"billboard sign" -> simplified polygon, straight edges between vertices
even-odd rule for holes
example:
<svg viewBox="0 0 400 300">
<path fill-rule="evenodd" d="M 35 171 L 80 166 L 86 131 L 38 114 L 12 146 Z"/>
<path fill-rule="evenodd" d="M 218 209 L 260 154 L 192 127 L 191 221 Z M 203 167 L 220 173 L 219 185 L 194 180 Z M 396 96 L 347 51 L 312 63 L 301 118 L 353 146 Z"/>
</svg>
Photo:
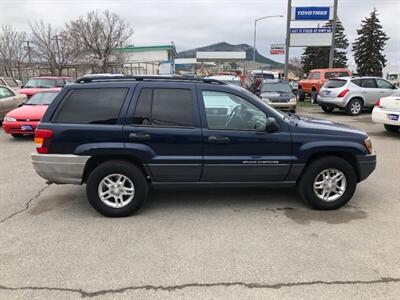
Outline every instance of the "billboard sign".
<svg viewBox="0 0 400 300">
<path fill-rule="evenodd" d="M 297 21 L 312 21 L 325 20 L 327 21 L 332 19 L 333 18 L 331 14 L 333 10 L 329 7 L 316 7 L 312 6 L 314 7 L 292 7 L 292 20 Z"/>
<path fill-rule="evenodd" d="M 321 27 L 317 28 L 290 28 L 290 46 L 293 47 L 322 46 L 331 46 L 332 40 L 332 27 Z"/>
<path fill-rule="evenodd" d="M 281 55 L 285 54 L 285 45 L 283 44 L 271 44 L 270 53 L 272 55 Z"/>
</svg>

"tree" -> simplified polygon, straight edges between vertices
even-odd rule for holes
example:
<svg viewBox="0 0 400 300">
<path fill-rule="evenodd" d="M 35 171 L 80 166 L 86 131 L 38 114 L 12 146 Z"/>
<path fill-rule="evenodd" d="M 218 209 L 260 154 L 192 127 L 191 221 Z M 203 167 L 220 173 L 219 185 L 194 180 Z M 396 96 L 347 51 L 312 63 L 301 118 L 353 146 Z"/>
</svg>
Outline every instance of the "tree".
<svg viewBox="0 0 400 300">
<path fill-rule="evenodd" d="M 12 76 L 12 70 L 15 66 L 17 69 L 19 78 L 21 78 L 21 65 L 23 61 L 27 54 L 25 50 L 24 45 L 26 38 L 26 33 L 17 31 L 11 26 L 4 25 L 6 26 L 2 26 L 0 33 L 0 53 L 3 66 L 4 74 Z"/>
<path fill-rule="evenodd" d="M 329 59 L 330 47 L 306 47 L 301 59 L 305 71 L 307 74 L 310 70 L 320 68 L 329 68 Z M 337 17 L 335 35 L 335 43 L 334 56 L 333 67 L 346 67 L 347 65 L 346 49 L 348 48 L 349 44 L 343 25 Z M 333 21 L 329 21 L 324 27 L 331 27 Z"/>
<path fill-rule="evenodd" d="M 62 71 L 68 62 L 72 59 L 74 52 L 74 48 L 70 42 L 64 30 L 59 31 L 53 28 L 51 24 L 45 24 L 42 20 L 30 25 L 32 31 L 33 57 L 39 62 L 46 62 L 48 65 L 52 74 L 62 75 Z"/>
<path fill-rule="evenodd" d="M 289 72 L 290 72 L 296 77 L 300 79 L 302 79 L 304 75 L 304 69 L 300 59 L 298 57 L 294 57 L 289 60 Z"/>
<path fill-rule="evenodd" d="M 354 57 L 357 67 L 357 71 L 359 75 L 364 76 L 368 75 L 373 76 L 382 76 L 382 71 L 385 66 L 387 61 L 383 53 L 386 43 L 389 38 L 382 30 L 376 9 L 374 9 L 369 16 L 362 20 L 361 29 L 357 30 L 358 37 L 353 44 Z"/>
<path fill-rule="evenodd" d="M 112 52 L 112 49 L 121 45 L 124 44 L 133 33 L 133 32 L 128 23 L 117 15 L 106 10 L 101 15 L 96 11 L 89 12 L 84 16 L 67 24 L 67 29 L 71 38 L 75 40 L 75 44 L 78 44 L 82 46 L 82 53 L 85 54 L 93 54 L 95 59 L 100 65 L 101 72 L 107 72 L 108 63 Z"/>
</svg>

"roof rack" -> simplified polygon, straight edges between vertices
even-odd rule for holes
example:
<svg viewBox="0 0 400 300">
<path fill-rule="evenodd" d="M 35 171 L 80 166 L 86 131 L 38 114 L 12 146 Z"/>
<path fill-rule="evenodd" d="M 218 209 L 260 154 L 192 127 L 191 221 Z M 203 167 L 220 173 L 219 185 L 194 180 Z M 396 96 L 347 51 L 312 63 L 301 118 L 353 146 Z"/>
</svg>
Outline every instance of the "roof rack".
<svg viewBox="0 0 400 300">
<path fill-rule="evenodd" d="M 150 80 L 148 81 L 154 80 L 177 81 L 187 81 L 194 82 L 213 83 L 217 84 L 226 85 L 226 83 L 216 79 L 196 77 L 194 76 L 179 76 L 175 75 L 167 76 L 157 76 L 159 75 L 151 76 L 134 76 L 126 75 L 122 76 L 118 75 L 117 76 L 111 75 L 97 76 L 94 74 L 93 75 L 89 75 L 78 78 L 75 82 L 78 83 L 102 82 L 115 81 L 139 81 Z"/>
</svg>

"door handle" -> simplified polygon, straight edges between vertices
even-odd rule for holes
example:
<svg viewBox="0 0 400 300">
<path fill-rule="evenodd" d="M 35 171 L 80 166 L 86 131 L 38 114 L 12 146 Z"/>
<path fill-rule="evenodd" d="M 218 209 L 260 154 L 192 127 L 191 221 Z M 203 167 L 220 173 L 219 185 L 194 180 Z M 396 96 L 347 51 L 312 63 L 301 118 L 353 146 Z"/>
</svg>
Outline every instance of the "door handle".
<svg viewBox="0 0 400 300">
<path fill-rule="evenodd" d="M 209 136 L 208 138 L 208 142 L 213 143 L 228 143 L 230 142 L 230 138 L 228 137 L 223 137 Z"/>
<path fill-rule="evenodd" d="M 129 139 L 131 140 L 142 141 L 146 140 L 150 140 L 151 138 L 150 134 L 144 133 L 130 133 L 129 135 Z"/>
</svg>

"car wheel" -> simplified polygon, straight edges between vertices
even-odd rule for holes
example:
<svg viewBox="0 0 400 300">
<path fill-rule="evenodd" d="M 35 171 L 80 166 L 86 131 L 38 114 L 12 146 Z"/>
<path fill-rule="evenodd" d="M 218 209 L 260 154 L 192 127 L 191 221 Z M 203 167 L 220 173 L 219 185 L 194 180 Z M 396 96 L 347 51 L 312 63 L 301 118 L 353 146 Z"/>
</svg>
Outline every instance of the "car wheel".
<svg viewBox="0 0 400 300">
<path fill-rule="evenodd" d="M 297 93 L 298 99 L 300 102 L 304 102 L 305 98 L 305 94 L 304 90 L 300 89 L 299 89 Z"/>
<path fill-rule="evenodd" d="M 19 138 L 23 136 L 23 134 L 11 134 L 11 136 L 15 138 Z"/>
<path fill-rule="evenodd" d="M 318 92 L 316 91 L 312 91 L 311 94 L 311 102 L 312 104 L 316 104 L 317 102 Z"/>
<path fill-rule="evenodd" d="M 330 113 L 334 111 L 334 106 L 321 106 L 322 110 L 327 113 Z"/>
<path fill-rule="evenodd" d="M 93 208 L 97 210 L 101 214 L 108 217 L 125 217 L 131 215 L 142 207 L 146 199 L 148 191 L 148 185 L 144 175 L 138 167 L 126 161 L 120 161 L 114 160 L 103 163 L 94 169 L 87 179 L 87 196 L 89 201 Z"/>
<path fill-rule="evenodd" d="M 323 210 L 329 210 L 336 209 L 344 205 L 350 200 L 354 193 L 357 185 L 357 180 L 355 172 L 353 168 L 348 162 L 341 158 L 333 156 L 329 156 L 314 161 L 309 165 L 306 168 L 298 182 L 298 189 L 301 196 L 312 208 Z"/>
<path fill-rule="evenodd" d="M 362 100 L 358 99 L 353 99 L 349 101 L 346 108 L 347 114 L 354 116 L 359 115 L 363 108 L 363 104 Z"/>
<path fill-rule="evenodd" d="M 387 131 L 392 132 L 397 132 L 400 128 L 400 126 L 391 125 L 387 124 L 384 124 L 384 127 Z"/>
</svg>

